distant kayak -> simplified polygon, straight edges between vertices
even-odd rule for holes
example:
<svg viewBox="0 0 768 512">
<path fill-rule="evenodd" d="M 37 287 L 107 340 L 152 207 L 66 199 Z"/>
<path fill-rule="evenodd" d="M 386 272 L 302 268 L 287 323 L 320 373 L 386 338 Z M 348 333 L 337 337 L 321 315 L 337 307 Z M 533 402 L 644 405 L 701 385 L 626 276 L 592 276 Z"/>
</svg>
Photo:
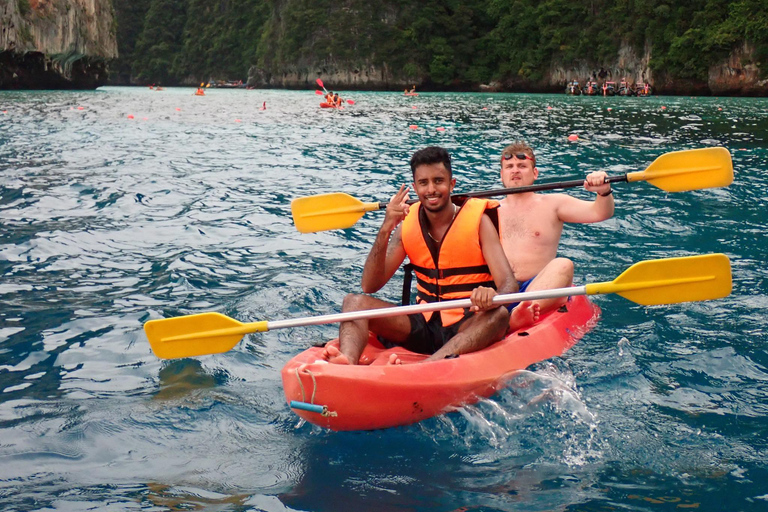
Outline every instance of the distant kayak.
<svg viewBox="0 0 768 512">
<path fill-rule="evenodd" d="M 338 106 L 334 105 L 332 105 L 326 102 L 323 102 L 319 104 L 321 108 L 338 108 Z"/>
<path fill-rule="evenodd" d="M 404 93 L 405 96 L 419 96 L 419 93 Z"/>
<path fill-rule="evenodd" d="M 523 331 L 511 333 L 503 340 L 485 349 L 453 358 L 423 363 L 426 355 L 414 353 L 400 347 L 385 349 L 372 333 L 361 360 L 370 364 L 354 366 L 328 363 L 321 358 L 323 347 L 313 347 L 297 355 L 283 367 L 282 376 L 285 396 L 295 413 L 309 422 L 333 430 L 371 430 L 411 424 L 455 409 L 492 395 L 502 388 L 513 373 L 537 362 L 561 355 L 591 329 L 601 310 L 584 296 L 573 296 L 563 309 L 546 313 L 537 324 Z M 398 365 L 386 364 L 391 354 L 396 354 L 404 364 Z M 339 345 L 337 339 L 328 343 Z"/>
</svg>

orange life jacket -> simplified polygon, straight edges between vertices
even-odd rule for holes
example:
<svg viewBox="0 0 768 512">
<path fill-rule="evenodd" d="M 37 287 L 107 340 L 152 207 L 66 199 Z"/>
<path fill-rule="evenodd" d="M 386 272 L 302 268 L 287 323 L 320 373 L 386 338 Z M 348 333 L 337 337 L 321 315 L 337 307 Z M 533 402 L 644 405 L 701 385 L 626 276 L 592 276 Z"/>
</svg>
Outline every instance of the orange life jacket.
<svg viewBox="0 0 768 512">
<path fill-rule="evenodd" d="M 428 231 L 420 222 L 420 202 L 411 206 L 409 213 L 403 221 L 401 233 L 403 245 L 417 279 L 417 302 L 421 303 L 466 298 L 470 297 L 472 290 L 480 285 L 495 288 L 495 283 L 482 253 L 479 236 L 480 223 L 485 210 L 499 207 L 498 202 L 473 198 L 469 198 L 458 212 L 438 246 L 438 258 L 435 262 L 425 240 Z M 449 326 L 460 320 L 464 315 L 464 309 L 452 309 L 440 311 L 443 326 Z M 425 312 L 425 317 L 428 321 L 433 312 Z"/>
</svg>

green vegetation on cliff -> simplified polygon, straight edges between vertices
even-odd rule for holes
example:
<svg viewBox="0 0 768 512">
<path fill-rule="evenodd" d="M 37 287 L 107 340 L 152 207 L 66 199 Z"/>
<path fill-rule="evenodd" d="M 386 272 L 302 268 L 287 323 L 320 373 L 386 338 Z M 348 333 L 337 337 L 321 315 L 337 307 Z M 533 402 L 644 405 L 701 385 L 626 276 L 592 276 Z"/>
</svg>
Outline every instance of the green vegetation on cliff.
<svg viewBox="0 0 768 512">
<path fill-rule="evenodd" d="M 119 70 L 142 82 L 189 83 L 218 79 L 244 79 L 251 65 L 260 68 L 268 77 L 290 72 L 313 73 L 324 67 L 348 70 L 386 67 L 395 77 L 438 87 L 464 87 L 493 80 L 538 84 L 554 64 L 566 68 L 611 66 L 616 62 L 620 46 L 630 45 L 639 57 L 651 48 L 650 69 L 669 78 L 706 82 L 709 68 L 746 44 L 753 48 L 752 59 L 765 75 L 768 70 L 768 10 L 764 0 L 586 0 L 579 2 L 564 0 L 343 0 L 114 0 L 118 18 Z"/>
</svg>

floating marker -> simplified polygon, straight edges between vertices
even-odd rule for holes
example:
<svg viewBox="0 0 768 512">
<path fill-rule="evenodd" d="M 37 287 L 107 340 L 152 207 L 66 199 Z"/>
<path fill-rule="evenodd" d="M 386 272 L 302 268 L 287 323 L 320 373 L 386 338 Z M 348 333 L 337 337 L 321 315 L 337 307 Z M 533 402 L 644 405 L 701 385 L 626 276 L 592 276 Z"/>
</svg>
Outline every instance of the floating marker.
<svg viewBox="0 0 768 512">
<path fill-rule="evenodd" d="M 667 107 L 665 106 L 661 106 L 661 108 L 662 110 L 666 110 Z"/>
<path fill-rule="evenodd" d="M 410 108 L 414 109 L 417 109 L 417 106 L 413 106 Z"/>
<path fill-rule="evenodd" d="M 578 139 L 578 135 L 574 134 L 572 134 L 568 136 L 568 140 L 571 141 L 577 141 Z"/>
<path fill-rule="evenodd" d="M 78 106 L 77 109 L 80 110 L 84 110 L 84 107 L 80 106 Z"/>
<path fill-rule="evenodd" d="M 129 119 L 134 119 L 134 115 L 130 114 L 128 114 L 127 117 Z"/>
<path fill-rule="evenodd" d="M 236 124 L 237 123 L 239 123 L 242 121 L 239 119 L 235 119 Z"/>
<path fill-rule="evenodd" d="M 554 108 L 550 106 L 549 107 L 548 105 L 547 110 L 551 110 Z"/>
<path fill-rule="evenodd" d="M 177 111 L 181 111 L 181 109 L 177 107 L 176 110 Z"/>
<path fill-rule="evenodd" d="M 437 127 L 436 130 L 442 132 L 446 131 L 445 130 L 445 128 L 443 127 Z"/>
<path fill-rule="evenodd" d="M 416 125 L 410 125 L 409 128 L 413 130 L 417 130 L 418 128 L 418 126 Z"/>
<path fill-rule="evenodd" d="M 612 111 L 612 108 L 610 107 L 607 108 L 608 111 Z"/>
</svg>

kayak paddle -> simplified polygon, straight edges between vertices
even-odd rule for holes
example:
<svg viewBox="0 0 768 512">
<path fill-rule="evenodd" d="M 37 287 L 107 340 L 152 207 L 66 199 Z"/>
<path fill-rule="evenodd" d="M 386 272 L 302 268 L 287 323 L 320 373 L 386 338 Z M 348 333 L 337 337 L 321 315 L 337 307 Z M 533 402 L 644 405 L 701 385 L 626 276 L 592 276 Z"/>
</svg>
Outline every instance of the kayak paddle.
<svg viewBox="0 0 768 512">
<path fill-rule="evenodd" d="M 607 183 L 646 181 L 663 190 L 670 192 L 676 192 L 728 186 L 733 182 L 733 167 L 730 152 L 724 147 L 716 147 L 670 152 L 659 156 L 645 171 L 633 172 L 618 176 L 610 176 L 605 179 Z M 365 212 L 386 209 L 387 202 L 364 203 L 353 197 L 343 193 L 330 193 L 294 199 L 291 204 L 292 213 L 295 225 L 298 231 L 305 233 L 336 229 L 344 229 L 353 226 Z M 583 186 L 584 180 L 574 180 L 525 186 L 451 195 L 454 201 L 462 201 L 470 197 L 489 197 L 520 193 L 570 188 Z"/>
<path fill-rule="evenodd" d="M 506 304 L 514 302 L 571 296 L 615 293 L 640 305 L 654 305 L 717 299 L 729 295 L 731 291 L 731 271 L 729 258 L 723 254 L 705 255 L 643 261 L 633 265 L 611 282 L 592 283 L 584 286 L 499 295 L 494 298 L 494 304 Z M 388 317 L 439 310 L 471 307 L 470 298 L 440 302 L 403 306 L 275 321 L 263 321 L 243 323 L 219 313 L 211 312 L 171 318 L 150 320 L 143 326 L 151 347 L 157 357 L 167 359 L 199 356 L 226 352 L 235 346 L 245 334 L 287 328 L 334 323 L 355 320 Z"/>
</svg>

